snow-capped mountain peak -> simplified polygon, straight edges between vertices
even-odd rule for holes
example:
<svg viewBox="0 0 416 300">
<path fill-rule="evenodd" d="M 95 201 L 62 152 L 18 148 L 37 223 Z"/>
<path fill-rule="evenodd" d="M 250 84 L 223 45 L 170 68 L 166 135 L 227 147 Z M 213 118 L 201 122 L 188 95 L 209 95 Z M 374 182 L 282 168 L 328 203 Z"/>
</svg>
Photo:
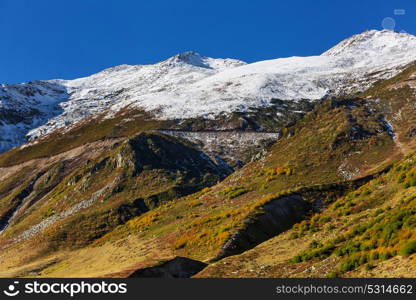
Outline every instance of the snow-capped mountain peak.
<svg viewBox="0 0 416 300">
<path fill-rule="evenodd" d="M 247 64 L 244 62 L 239 60 L 233 59 L 217 59 L 205 56 L 202 55 L 194 51 L 185 51 L 187 52 L 180 53 L 170 58 L 165 61 L 161 62 L 161 64 L 167 64 L 171 66 L 185 65 L 215 70 L 220 71 L 228 68 L 240 66 Z"/>
<path fill-rule="evenodd" d="M 347 56 L 366 55 L 371 52 L 388 54 L 393 54 L 409 48 L 414 50 L 415 36 L 407 33 L 399 33 L 389 30 L 384 30 L 380 31 L 376 30 L 369 30 L 359 34 L 358 34 L 346 39 L 322 54 L 325 56 Z"/>
<path fill-rule="evenodd" d="M 109 68 L 90 76 L 71 80 L 52 80 L 1 86 L 0 95 L 0 153 L 14 146 L 24 143 L 28 138 L 33 139 L 51 132 L 58 128 L 66 127 L 84 118 L 101 112 L 114 105 L 123 105 L 130 101 L 135 101 L 138 97 L 163 91 L 172 93 L 195 82 L 224 70 L 246 64 L 241 61 L 233 59 L 219 59 L 203 56 L 195 52 L 190 51 L 176 55 L 156 64 L 142 65 L 121 65 Z M 19 116 L 11 118 L 10 115 Z"/>
<path fill-rule="evenodd" d="M 183 118 L 212 117 L 223 112 L 246 111 L 253 107 L 269 106 L 272 99 L 293 100 L 308 99 L 312 101 L 331 95 L 347 94 L 368 88 L 375 81 L 388 78 L 396 74 L 408 64 L 416 59 L 416 37 L 408 34 L 403 34 L 387 31 L 378 31 L 372 30 L 355 36 L 342 42 L 330 50 L 319 56 L 285 58 L 258 62 L 231 68 L 204 78 L 184 87 L 180 91 L 173 93 L 163 91 L 138 97 L 129 103 L 149 110 L 162 111 L 158 114 L 159 118 L 170 119 L 179 116 Z M 118 104 L 114 109 L 118 109 L 122 106 Z"/>
<path fill-rule="evenodd" d="M 109 116 L 129 105 L 154 113 L 155 117 L 161 119 L 214 118 L 219 115 L 273 105 L 273 99 L 296 101 L 303 99 L 314 101 L 330 95 L 346 94 L 365 89 L 378 80 L 390 78 L 402 70 L 407 65 L 416 60 L 416 36 L 392 32 L 371 30 L 348 38 L 319 56 L 282 58 L 247 64 L 239 60 L 210 58 L 191 51 L 181 53 L 158 63 L 149 65 L 123 65 L 110 68 L 90 76 L 73 80 L 56 80 L 16 85 L 2 85 L 0 92 L 0 152 L 23 143 L 27 137 L 33 139 L 74 123 L 87 117 L 109 109 Z M 3 117 L 11 115 L 19 117 Z"/>
<path fill-rule="evenodd" d="M 168 59 L 167 62 L 171 63 L 172 64 L 186 64 L 198 67 L 199 67 L 211 69 L 213 68 L 208 64 L 208 58 L 203 56 L 198 53 L 194 51 L 185 51 L 187 52 L 180 53 Z"/>
<path fill-rule="evenodd" d="M 174 56 L 174 59 L 180 61 L 193 65 L 198 66 L 204 67 L 208 67 L 209 69 L 209 66 L 205 64 L 207 57 L 202 56 L 198 53 L 194 51 L 188 51 L 181 53 Z"/>
<path fill-rule="evenodd" d="M 416 36 L 406 33 L 398 33 L 388 30 L 379 31 L 375 30 L 370 30 L 354 36 L 343 41 L 334 47 L 323 53 L 322 56 L 327 56 L 350 61 L 354 63 L 356 67 L 368 68 L 374 67 L 378 68 L 381 66 L 389 67 L 399 66 L 407 63 L 415 59 Z"/>
</svg>

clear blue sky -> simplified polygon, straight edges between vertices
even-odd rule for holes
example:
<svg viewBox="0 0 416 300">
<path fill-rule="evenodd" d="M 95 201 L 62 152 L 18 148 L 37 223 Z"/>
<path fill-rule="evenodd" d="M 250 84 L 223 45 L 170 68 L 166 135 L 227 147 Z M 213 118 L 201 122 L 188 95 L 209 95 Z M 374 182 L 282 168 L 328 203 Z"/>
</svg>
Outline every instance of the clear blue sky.
<svg viewBox="0 0 416 300">
<path fill-rule="evenodd" d="M 249 62 L 267 59 L 297 55 L 301 56 L 318 54 L 350 35 L 369 29 L 382 29 L 381 21 L 387 17 L 395 17 L 397 31 L 403 30 L 416 34 L 416 1 L 351 0 L 347 1 L 335 0 L 255 0 L 247 1 L 215 0 L 211 1 L 165 0 L 130 1 L 120 0 L 0 0 L 1 43 L 0 48 L 0 83 L 13 83 L 33 80 L 59 78 L 70 79 L 89 75 L 108 67 L 120 64 L 138 64 L 153 63 L 187 50 L 194 50 L 204 55 L 215 57 L 233 57 Z M 394 15 L 394 9 L 406 9 L 406 15 Z"/>
</svg>

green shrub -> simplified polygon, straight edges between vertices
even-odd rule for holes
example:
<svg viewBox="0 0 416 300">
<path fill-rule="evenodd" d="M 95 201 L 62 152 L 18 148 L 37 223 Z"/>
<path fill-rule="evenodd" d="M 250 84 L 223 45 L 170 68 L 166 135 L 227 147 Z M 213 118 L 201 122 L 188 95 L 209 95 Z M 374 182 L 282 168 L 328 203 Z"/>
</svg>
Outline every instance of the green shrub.
<svg viewBox="0 0 416 300">
<path fill-rule="evenodd" d="M 293 257 L 290 262 L 295 263 L 299 263 L 303 261 L 302 257 L 300 255 L 296 255 L 298 256 Z"/>
<path fill-rule="evenodd" d="M 391 258 L 393 256 L 391 251 L 385 250 L 386 251 L 381 251 L 379 254 L 379 258 L 382 260 L 387 260 Z"/>
<path fill-rule="evenodd" d="M 293 231 L 290 235 L 290 239 L 297 239 L 299 237 L 298 233 L 294 232 Z"/>
<path fill-rule="evenodd" d="M 368 271 L 369 271 L 375 268 L 375 266 L 371 264 L 367 264 L 365 267 L 365 270 Z"/>
<path fill-rule="evenodd" d="M 336 226 L 332 224 L 329 224 L 326 226 L 326 230 L 329 231 L 333 231 L 336 227 Z"/>
<path fill-rule="evenodd" d="M 325 216 L 325 217 L 320 218 L 319 222 L 320 224 L 324 224 L 329 222 L 333 219 L 329 216 Z"/>
<path fill-rule="evenodd" d="M 325 277 L 330 278 L 335 278 L 339 277 L 339 273 L 335 271 L 331 272 Z"/>
<path fill-rule="evenodd" d="M 406 243 L 400 250 L 400 255 L 404 256 L 408 256 L 414 253 L 416 253 L 416 241 L 414 240 Z"/>
<path fill-rule="evenodd" d="M 378 260 L 379 258 L 379 253 L 378 251 L 374 251 L 370 253 L 370 260 L 375 261 L 373 260 Z"/>
<path fill-rule="evenodd" d="M 411 183 L 408 181 L 404 183 L 403 187 L 406 189 L 411 187 Z"/>
<path fill-rule="evenodd" d="M 313 240 L 310 244 L 310 248 L 320 248 L 324 245 L 323 244 L 315 240 Z"/>
<path fill-rule="evenodd" d="M 344 272 L 348 272 L 353 270 L 357 268 L 359 265 L 360 256 L 359 255 L 355 255 L 346 259 L 341 263 L 340 267 L 340 271 L 344 273 Z"/>
<path fill-rule="evenodd" d="M 385 211 L 383 209 L 379 208 L 373 213 L 373 215 L 374 217 L 379 215 L 383 213 Z"/>
<path fill-rule="evenodd" d="M 250 189 L 246 187 L 240 186 L 230 186 L 232 187 L 228 187 L 221 191 L 219 193 L 225 196 L 229 199 L 232 199 L 244 194 L 250 191 Z"/>
<path fill-rule="evenodd" d="M 370 190 L 366 190 L 362 192 L 364 193 L 360 194 L 363 196 L 367 196 L 371 194 L 371 191 Z"/>
<path fill-rule="evenodd" d="M 45 218 L 47 218 L 55 214 L 55 210 L 54 209 L 50 207 L 50 208 L 47 209 L 43 214 Z"/>
</svg>

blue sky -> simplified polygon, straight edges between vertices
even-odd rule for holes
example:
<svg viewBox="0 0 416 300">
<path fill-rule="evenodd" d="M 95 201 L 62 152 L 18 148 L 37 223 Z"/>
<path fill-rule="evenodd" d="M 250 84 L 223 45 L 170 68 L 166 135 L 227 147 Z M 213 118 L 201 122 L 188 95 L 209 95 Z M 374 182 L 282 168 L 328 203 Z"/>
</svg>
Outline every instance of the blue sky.
<svg viewBox="0 0 416 300">
<path fill-rule="evenodd" d="M 289 1 L 269 0 L 244 1 L 218 0 L 207 1 L 169 0 L 136 1 L 120 0 L 0 0 L 1 45 L 0 50 L 0 83 L 13 83 L 33 80 L 59 78 L 70 79 L 89 75 L 111 66 L 122 64 L 140 64 L 153 63 L 187 50 L 194 50 L 206 56 L 237 58 L 248 62 L 296 55 L 301 56 L 319 54 L 343 39 L 367 29 L 382 29 L 382 19 L 392 16 L 396 22 L 396 30 L 416 34 L 416 1 L 348 0 L 293 0 Z M 406 9 L 406 15 L 394 15 L 394 9 Z"/>
</svg>

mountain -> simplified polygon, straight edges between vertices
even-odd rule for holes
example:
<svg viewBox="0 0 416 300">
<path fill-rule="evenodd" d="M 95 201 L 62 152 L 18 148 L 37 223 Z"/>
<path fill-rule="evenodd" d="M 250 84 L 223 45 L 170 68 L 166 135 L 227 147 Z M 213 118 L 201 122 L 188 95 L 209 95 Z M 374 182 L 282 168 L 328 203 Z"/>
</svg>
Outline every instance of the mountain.
<svg viewBox="0 0 416 300">
<path fill-rule="evenodd" d="M 255 125 L 248 128 L 263 131 L 269 131 L 285 125 L 310 108 L 301 101 L 313 102 L 322 98 L 364 90 L 377 80 L 391 78 L 416 58 L 416 37 L 409 34 L 401 34 L 390 31 L 377 31 L 373 30 L 351 37 L 319 56 L 309 57 L 293 57 L 259 62 L 248 64 L 234 59 L 215 59 L 202 56 L 194 52 L 186 52 L 153 65 L 139 65 L 135 66 L 123 65 L 108 69 L 88 77 L 72 80 L 57 80 L 33 82 L 13 85 L 2 85 L 0 93 L 1 152 L 22 144 L 28 139 L 32 140 L 52 132 L 57 129 L 67 127 L 87 117 L 106 111 L 107 117 L 111 118 L 116 112 L 126 109 L 139 108 L 162 120 L 179 120 L 189 126 L 189 120 L 209 123 L 212 119 L 221 120 L 219 128 L 211 124 L 203 126 L 209 129 L 228 129 L 235 113 L 244 114 L 242 122 L 250 123 L 256 114 L 264 115 L 265 109 L 271 115 L 267 121 L 254 120 Z"/>
<path fill-rule="evenodd" d="M 163 91 L 152 95 L 147 95 L 135 102 L 152 110 L 163 106 L 160 118 L 175 118 L 179 115 L 186 117 L 190 117 L 211 115 L 214 117 L 222 112 L 245 111 L 252 107 L 262 107 L 272 105 L 272 99 L 289 100 L 318 100 L 325 97 L 364 90 L 377 80 L 389 78 L 415 59 L 416 37 L 406 34 L 399 34 L 389 31 L 369 31 L 344 41 L 320 56 L 310 57 L 295 57 L 265 61 L 250 64 L 230 69 L 197 81 L 186 87 L 179 92 L 173 93 Z"/>
<path fill-rule="evenodd" d="M 2 102 L 2 128 L 8 135 L 8 147 L 29 132 L 33 140 L 0 154 L 0 276 L 85 277 L 99 276 L 122 277 L 294 277 L 355 276 L 373 277 L 393 275 L 410 277 L 416 274 L 412 256 L 416 251 L 413 232 L 415 180 L 414 162 L 416 147 L 416 79 L 415 36 L 387 31 L 368 31 L 347 39 L 320 56 L 304 58 L 297 57 L 247 64 L 234 60 L 213 59 L 191 52 L 184 53 L 154 65 L 115 67 L 85 78 L 68 81 L 59 80 L 4 86 Z"/>
<path fill-rule="evenodd" d="M 229 59 L 214 59 L 201 56 L 193 52 L 186 52 L 154 65 L 140 65 L 136 66 L 122 65 L 108 69 L 88 77 L 68 81 L 64 80 L 41 81 L 10 85 L 1 84 L 0 102 L 2 126 L 0 128 L 2 138 L 0 150 L 4 151 L 14 146 L 24 143 L 26 136 L 30 140 L 75 123 L 86 117 L 99 113 L 113 105 L 123 101 L 160 90 L 174 90 L 205 77 L 216 73 L 222 70 L 244 64 L 243 62 Z"/>
</svg>

